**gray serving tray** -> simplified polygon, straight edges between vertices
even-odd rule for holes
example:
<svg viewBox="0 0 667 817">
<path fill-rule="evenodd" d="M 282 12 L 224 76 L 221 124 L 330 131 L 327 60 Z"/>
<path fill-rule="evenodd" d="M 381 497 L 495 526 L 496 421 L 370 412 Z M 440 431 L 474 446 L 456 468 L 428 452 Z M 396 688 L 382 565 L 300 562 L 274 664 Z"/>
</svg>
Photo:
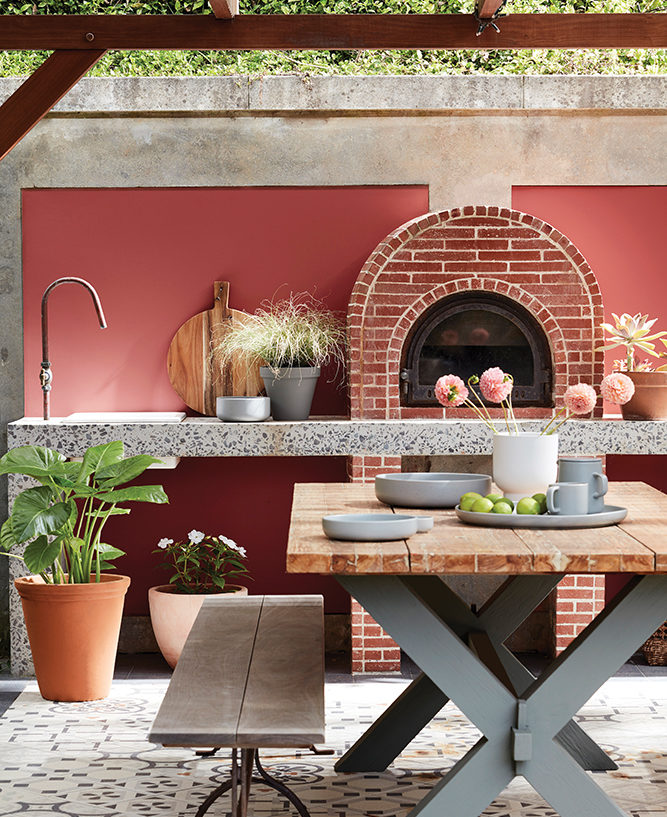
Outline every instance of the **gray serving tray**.
<svg viewBox="0 0 667 817">
<path fill-rule="evenodd" d="M 375 479 L 375 496 L 383 503 L 404 508 L 452 508 L 457 505 L 462 495 L 474 490 L 483 496 L 489 493 L 492 487 L 492 479 L 488 475 L 442 472 L 403 472 L 378 475 Z"/>
<path fill-rule="evenodd" d="M 534 515 L 512 513 L 507 515 L 490 513 L 482 513 L 462 510 L 457 506 L 455 511 L 459 519 L 468 524 L 500 528 L 564 529 L 575 528 L 592 528 L 612 525 L 622 521 L 627 516 L 627 509 L 619 506 L 606 505 L 602 511 L 596 513 L 577 515 L 556 515 L 552 514 Z"/>
</svg>

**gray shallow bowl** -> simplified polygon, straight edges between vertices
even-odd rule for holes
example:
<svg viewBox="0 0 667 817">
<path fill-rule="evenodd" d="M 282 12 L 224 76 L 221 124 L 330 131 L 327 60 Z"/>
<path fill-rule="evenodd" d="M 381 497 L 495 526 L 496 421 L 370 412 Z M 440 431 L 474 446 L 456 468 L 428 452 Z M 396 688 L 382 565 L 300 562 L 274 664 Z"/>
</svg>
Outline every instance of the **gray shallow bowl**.
<svg viewBox="0 0 667 817">
<path fill-rule="evenodd" d="M 270 398 L 263 396 L 250 397 L 232 396 L 216 397 L 216 415 L 220 420 L 228 422 L 257 422 L 266 420 L 270 414 Z"/>
<path fill-rule="evenodd" d="M 470 491 L 476 491 L 483 496 L 491 492 L 492 480 L 490 476 L 479 474 L 468 474 L 441 472 L 426 472 L 422 473 L 397 473 L 378 475 L 375 479 L 375 494 L 382 503 L 401 507 L 420 508 L 452 508 L 457 505 L 461 496 Z"/>
<path fill-rule="evenodd" d="M 404 539 L 418 532 L 430 530 L 433 526 L 433 517 L 386 513 L 374 513 L 370 514 L 338 514 L 322 517 L 322 524 L 324 532 L 328 538 L 353 541 L 388 541 Z"/>
</svg>

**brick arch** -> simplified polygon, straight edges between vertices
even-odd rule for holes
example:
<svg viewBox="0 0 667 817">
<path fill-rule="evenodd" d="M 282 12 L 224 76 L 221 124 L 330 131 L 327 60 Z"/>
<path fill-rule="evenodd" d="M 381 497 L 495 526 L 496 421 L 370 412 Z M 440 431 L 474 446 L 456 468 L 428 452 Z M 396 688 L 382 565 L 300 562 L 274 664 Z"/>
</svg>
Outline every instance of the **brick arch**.
<svg viewBox="0 0 667 817">
<path fill-rule="evenodd" d="M 602 300 L 597 280 L 583 256 L 567 237 L 550 225 L 526 213 L 497 207 L 472 206 L 422 215 L 397 228 L 379 243 L 364 265 L 354 285 L 348 308 L 351 408 L 352 417 L 377 418 L 442 417 L 441 408 L 400 407 L 399 371 L 402 348 L 410 329 L 429 306 L 452 293 L 470 290 L 492 291 L 517 301 L 530 312 L 544 330 L 553 356 L 554 370 L 553 394 L 557 403 L 568 385 L 581 379 L 599 387 L 603 374 L 603 355 L 593 349 L 601 344 Z M 518 409 L 519 416 L 546 416 L 552 409 Z"/>
</svg>

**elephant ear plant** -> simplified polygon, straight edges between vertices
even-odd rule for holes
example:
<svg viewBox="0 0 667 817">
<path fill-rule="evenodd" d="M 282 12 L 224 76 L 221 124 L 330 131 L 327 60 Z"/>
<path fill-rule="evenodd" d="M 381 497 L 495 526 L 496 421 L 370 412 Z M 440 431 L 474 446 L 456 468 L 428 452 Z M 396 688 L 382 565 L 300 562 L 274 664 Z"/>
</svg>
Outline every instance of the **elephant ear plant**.
<svg viewBox="0 0 667 817">
<path fill-rule="evenodd" d="M 79 584 L 100 581 L 101 571 L 113 568 L 111 561 L 124 554 L 122 550 L 105 543 L 102 538 L 104 526 L 110 517 L 130 513 L 125 503 L 134 501 L 160 503 L 169 502 L 161 485 L 122 486 L 142 474 L 150 464 L 161 462 L 151 456 L 141 455 L 124 458 L 124 446 L 120 440 L 88 448 L 81 462 L 70 462 L 58 451 L 38 446 L 26 446 L 10 450 L 0 460 L 0 474 L 16 474 L 31 477 L 41 485 L 27 488 L 15 500 L 11 514 L 0 530 L 0 549 L 10 556 L 24 560 L 29 572 L 40 575 L 46 584 Z M 9 551 L 28 542 L 23 557 Z"/>
</svg>

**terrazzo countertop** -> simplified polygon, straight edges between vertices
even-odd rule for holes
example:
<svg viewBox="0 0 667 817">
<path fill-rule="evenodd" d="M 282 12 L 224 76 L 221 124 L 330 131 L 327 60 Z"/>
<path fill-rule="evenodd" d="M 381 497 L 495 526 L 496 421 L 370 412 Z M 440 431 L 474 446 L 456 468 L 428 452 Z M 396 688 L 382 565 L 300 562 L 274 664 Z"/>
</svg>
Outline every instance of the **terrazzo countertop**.
<svg viewBox="0 0 667 817">
<path fill-rule="evenodd" d="M 47 421 L 37 418 L 23 418 L 8 425 L 9 447 L 32 444 L 55 448 L 68 456 L 81 455 L 88 446 L 115 439 L 123 440 L 128 454 L 148 453 L 158 457 L 287 456 L 403 455 L 490 454 L 492 449 L 492 435 L 482 422 L 477 420 L 351 420 L 340 417 L 320 417 L 298 422 L 223 423 L 214 418 L 192 417 L 179 422 L 65 422 L 62 418 Z M 618 417 L 599 420 L 571 420 L 559 429 L 561 454 L 667 454 L 667 421 L 624 421 Z M 518 424 L 523 431 L 540 431 L 543 421 L 525 421 Z"/>
</svg>

